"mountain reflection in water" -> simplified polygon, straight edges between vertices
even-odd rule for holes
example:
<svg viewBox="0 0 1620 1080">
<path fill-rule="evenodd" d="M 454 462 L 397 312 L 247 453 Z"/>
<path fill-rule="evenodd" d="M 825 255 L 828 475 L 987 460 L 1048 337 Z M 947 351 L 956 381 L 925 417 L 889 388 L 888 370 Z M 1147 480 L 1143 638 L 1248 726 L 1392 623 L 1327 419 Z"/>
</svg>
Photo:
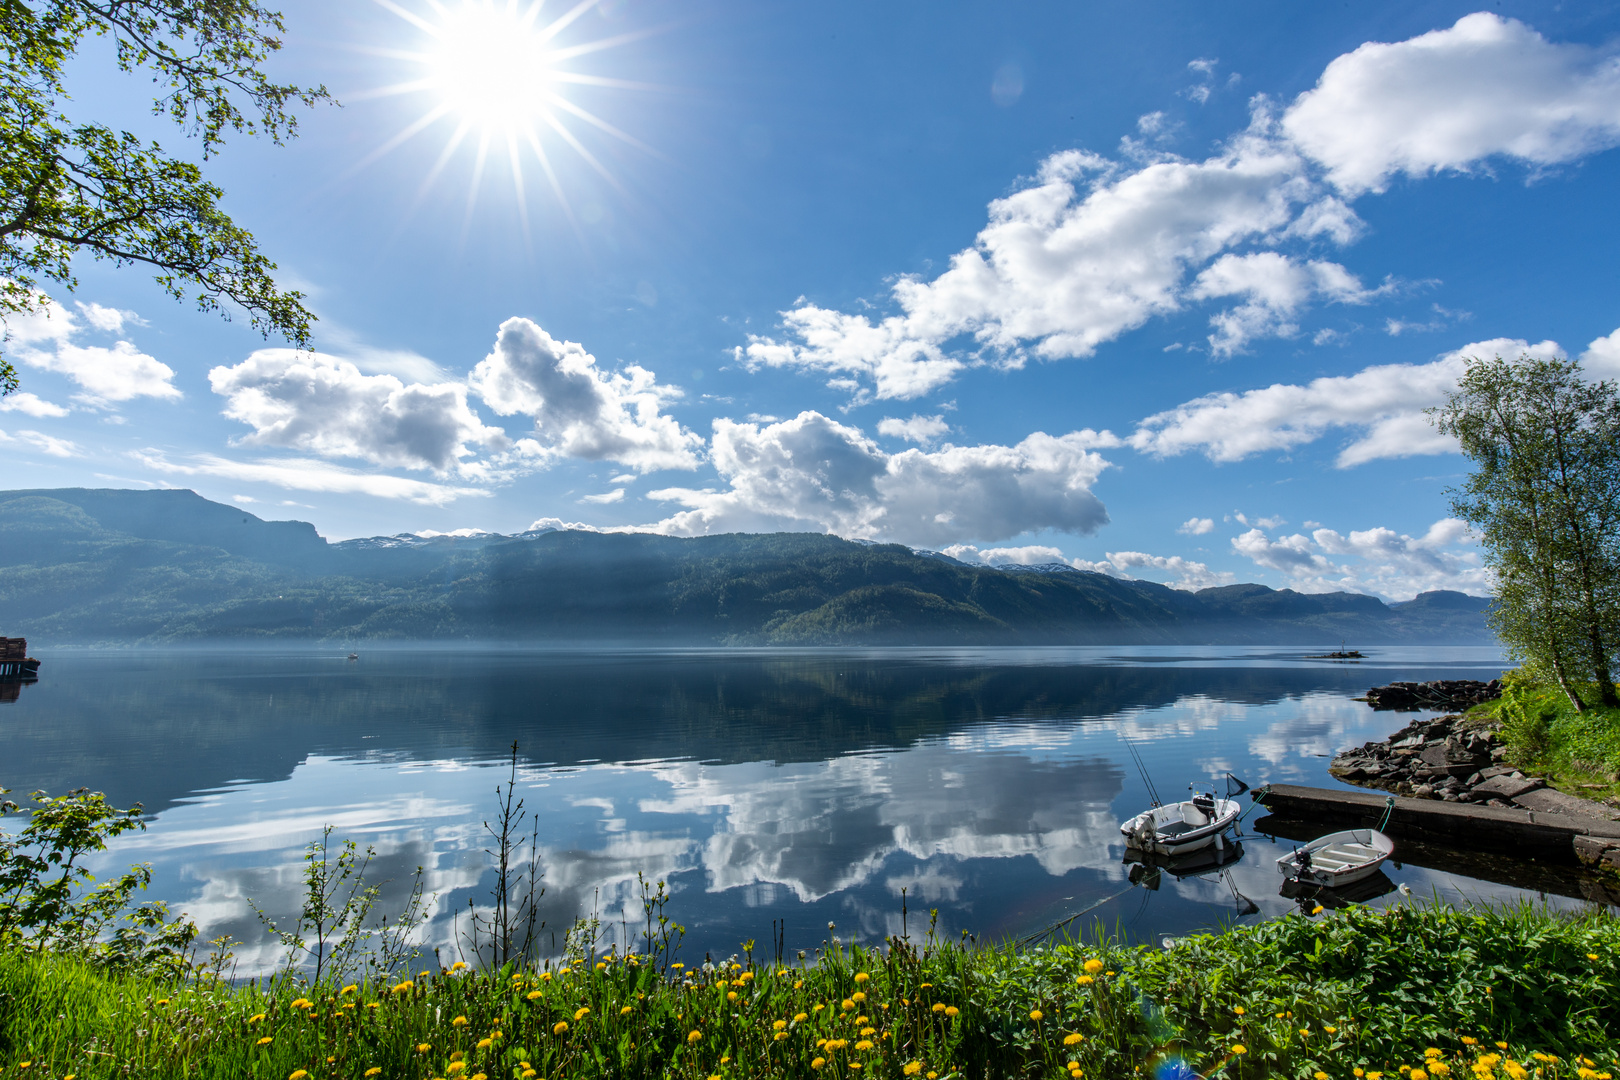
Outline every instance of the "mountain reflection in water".
<svg viewBox="0 0 1620 1080">
<path fill-rule="evenodd" d="M 672 884 L 671 916 L 688 927 L 687 949 L 728 953 L 785 919 L 789 949 L 816 947 L 833 921 L 844 938 L 899 932 L 902 888 L 910 909 L 939 908 L 941 929 L 1006 937 L 1040 928 L 1102 897 L 1128 890 L 1095 915 L 1139 934 L 1179 933 L 1236 919 L 1249 896 L 1267 917 L 1290 909 L 1271 864 L 1280 850 L 1259 836 L 1223 875 L 1166 879 L 1157 891 L 1129 891 L 1117 824 L 1148 801 L 1119 733 L 1137 743 L 1164 798 L 1229 769 L 1248 779 L 1327 784 L 1327 754 L 1400 726 L 1350 698 L 1392 678 L 1493 677 L 1502 667 L 1493 649 L 1385 650 L 1356 666 L 1300 659 L 1304 649 L 1044 649 L 582 653 L 365 648 L 352 664 L 345 653 L 158 651 L 47 655 L 43 679 L 0 713 L 3 786 L 26 791 L 87 785 L 156 815 L 149 832 L 121 841 L 104 865 L 146 859 L 155 865 L 154 894 L 198 919 L 206 938 L 233 933 L 248 970 L 272 956 L 248 899 L 276 916 L 297 910 L 301 848 L 327 825 L 378 850 L 372 878 L 387 881 L 383 904 L 398 903 L 417 865 L 438 902 L 432 942 L 453 942 L 452 916 L 489 889 L 482 831 L 511 741 L 521 744 L 520 786 L 528 809 L 539 815 L 548 935 L 593 910 L 620 935 L 640 921 L 636 874 Z M 1400 877 L 1416 892 L 1504 898 L 1521 890 L 1411 867 Z"/>
</svg>

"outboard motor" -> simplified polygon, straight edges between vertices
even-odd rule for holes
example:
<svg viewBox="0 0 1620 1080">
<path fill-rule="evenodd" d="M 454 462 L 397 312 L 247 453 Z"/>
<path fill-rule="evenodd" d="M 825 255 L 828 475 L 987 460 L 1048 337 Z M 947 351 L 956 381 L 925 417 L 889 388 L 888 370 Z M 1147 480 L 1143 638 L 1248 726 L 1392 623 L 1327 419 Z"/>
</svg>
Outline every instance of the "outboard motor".
<svg viewBox="0 0 1620 1080">
<path fill-rule="evenodd" d="M 1215 800 L 1212 794 L 1196 793 L 1192 800 L 1194 807 L 1203 814 L 1206 822 L 1214 820 L 1215 814 Z"/>
</svg>

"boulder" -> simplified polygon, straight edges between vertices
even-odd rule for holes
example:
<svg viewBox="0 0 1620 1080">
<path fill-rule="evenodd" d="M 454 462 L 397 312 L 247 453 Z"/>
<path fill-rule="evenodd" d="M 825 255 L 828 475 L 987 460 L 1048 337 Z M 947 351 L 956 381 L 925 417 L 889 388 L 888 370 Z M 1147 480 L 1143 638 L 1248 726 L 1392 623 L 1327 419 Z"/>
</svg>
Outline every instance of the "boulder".
<svg viewBox="0 0 1620 1080">
<path fill-rule="evenodd" d="M 1505 775 L 1486 780 L 1473 789 L 1476 794 L 1488 798 L 1497 798 L 1505 800 L 1515 800 L 1519 796 L 1543 786 L 1540 780 L 1511 775 Z"/>
</svg>

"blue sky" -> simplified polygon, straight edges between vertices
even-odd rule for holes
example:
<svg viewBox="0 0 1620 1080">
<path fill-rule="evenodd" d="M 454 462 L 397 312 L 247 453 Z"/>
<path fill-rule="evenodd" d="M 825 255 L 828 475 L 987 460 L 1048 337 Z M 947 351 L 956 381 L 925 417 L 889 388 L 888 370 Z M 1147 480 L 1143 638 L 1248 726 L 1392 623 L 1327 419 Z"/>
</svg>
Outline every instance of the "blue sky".
<svg viewBox="0 0 1620 1080">
<path fill-rule="evenodd" d="M 472 528 L 514 533 L 542 521 L 692 534 L 789 529 L 891 540 L 985 561 L 1053 561 L 1192 587 L 1238 581 L 1405 598 L 1429 588 L 1486 589 L 1476 550 L 1445 504 L 1466 464 L 1423 421 L 1470 353 L 1557 352 L 1619 376 L 1620 4 L 1474 5 L 767 3 L 548 0 L 527 24 L 528 5 L 353 1 L 290 4 L 278 75 L 327 84 L 344 106 L 311 111 L 287 147 L 237 139 L 209 166 L 234 212 L 320 317 L 312 355 L 170 301 L 139 271 L 83 262 L 78 292 L 56 294 L 52 318 L 12 319 L 7 347 L 25 391 L 0 402 L 0 442 L 15 486 L 182 486 L 269 518 L 310 519 L 328 538 Z M 193 150 L 141 104 L 149 86 L 90 52 L 77 64 L 73 111 Z"/>
</svg>

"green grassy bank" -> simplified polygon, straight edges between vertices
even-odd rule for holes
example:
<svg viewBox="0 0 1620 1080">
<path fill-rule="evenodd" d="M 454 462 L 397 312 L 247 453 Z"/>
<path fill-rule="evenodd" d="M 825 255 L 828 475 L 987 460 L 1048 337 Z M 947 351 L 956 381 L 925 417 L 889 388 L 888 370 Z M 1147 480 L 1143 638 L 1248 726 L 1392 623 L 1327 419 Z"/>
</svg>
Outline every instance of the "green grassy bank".
<svg viewBox="0 0 1620 1080">
<path fill-rule="evenodd" d="M 1620 798 L 1620 709 L 1591 706 L 1584 712 L 1576 712 L 1566 695 L 1555 686 L 1536 682 L 1517 671 L 1504 676 L 1502 697 L 1471 710 L 1469 717 L 1500 724 L 1499 738 L 1509 747 L 1509 758 L 1517 767 L 1546 778 L 1551 785 L 1574 795 L 1595 799 Z M 1576 689 L 1587 702 L 1596 700 L 1595 686 L 1581 686 Z"/>
<path fill-rule="evenodd" d="M 588 957 L 538 971 L 440 971 L 347 987 L 278 980 L 267 988 L 107 976 L 81 963 L 48 955 L 0 952 L 0 1077 L 15 1078 L 227 1077 L 266 1080 L 530 1080 L 572 1077 L 1116 1077 L 1184 1075 L 1399 1080 L 1520 1078 L 1610 1080 L 1620 1039 L 1620 921 L 1599 913 L 1573 917 L 1523 907 L 1501 910 L 1402 905 L 1380 912 L 1359 908 L 1288 917 L 1218 935 L 1188 937 L 1166 948 L 1073 942 L 1032 950 L 977 948 L 931 940 L 924 948 L 836 949 L 818 961 L 778 965 L 745 956 L 712 968 L 683 968 L 668 959 Z"/>
</svg>

